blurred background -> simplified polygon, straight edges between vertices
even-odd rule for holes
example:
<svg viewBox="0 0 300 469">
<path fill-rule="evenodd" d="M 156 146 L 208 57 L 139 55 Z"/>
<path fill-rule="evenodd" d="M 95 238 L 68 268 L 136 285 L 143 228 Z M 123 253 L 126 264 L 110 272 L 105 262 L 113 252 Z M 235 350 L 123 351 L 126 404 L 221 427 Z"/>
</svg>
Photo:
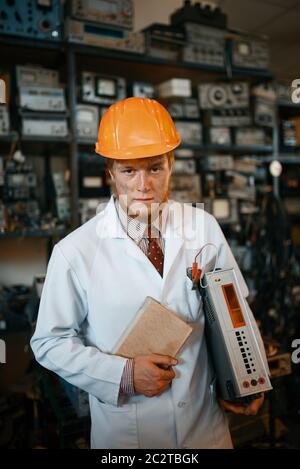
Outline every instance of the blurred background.
<svg viewBox="0 0 300 469">
<path fill-rule="evenodd" d="M 78 0 L 0 0 L 0 448 L 87 448 L 89 444 L 89 423 L 87 395 L 39 366 L 34 360 L 28 343 L 34 329 L 48 260 L 54 243 L 95 215 L 98 204 L 109 199 L 112 188 L 103 161 L 94 151 L 99 121 L 109 105 L 118 100 L 131 96 L 155 98 L 168 108 L 182 137 L 182 145 L 176 150 L 171 198 L 184 202 L 205 202 L 205 208 L 218 219 L 247 281 L 250 292 L 249 300 L 264 338 L 274 390 L 268 396 L 259 414 L 254 417 L 230 416 L 231 433 L 236 447 L 267 448 L 300 448 L 300 366 L 292 342 L 300 337 L 300 65 L 298 58 L 300 47 L 300 0 L 228 0 L 209 2 L 194 2 L 178 0 L 91 0 L 86 2 Z"/>
</svg>

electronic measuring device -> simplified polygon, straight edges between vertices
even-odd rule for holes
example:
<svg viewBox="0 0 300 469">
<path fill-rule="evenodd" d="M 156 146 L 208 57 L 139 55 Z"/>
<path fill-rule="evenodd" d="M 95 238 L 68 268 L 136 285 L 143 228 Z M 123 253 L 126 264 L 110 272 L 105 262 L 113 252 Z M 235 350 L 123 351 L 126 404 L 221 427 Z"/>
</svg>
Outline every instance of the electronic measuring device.
<svg viewBox="0 0 300 469">
<path fill-rule="evenodd" d="M 69 0 L 67 3 L 67 12 L 73 17 L 81 21 L 89 21 L 95 23 L 111 26 L 121 29 L 125 28 L 132 30 L 134 21 L 134 7 L 133 0 L 89 0 L 85 1 L 81 0 Z"/>
<path fill-rule="evenodd" d="M 239 398 L 254 397 L 258 394 L 272 389 L 267 369 L 264 363 L 250 319 L 245 300 L 242 295 L 233 269 L 219 270 L 203 274 L 206 288 L 200 287 L 206 316 L 206 330 L 207 338 L 217 376 L 220 393 L 224 399 L 233 401 Z"/>
<path fill-rule="evenodd" d="M 61 17 L 61 0 L 7 0 L 0 2 L 0 27 L 1 35 L 10 35 L 31 38 L 35 40 L 42 40 L 61 41 L 62 22 Z"/>
<path fill-rule="evenodd" d="M 208 346 L 217 376 L 220 398 L 231 401 L 241 400 L 246 403 L 258 397 L 260 393 L 268 391 L 272 389 L 267 368 L 264 362 L 249 315 L 246 302 L 240 290 L 234 269 L 216 270 L 204 273 L 202 278 L 195 258 L 193 269 L 188 269 L 192 276 L 193 284 L 198 286 L 202 298 L 206 321 L 206 335 Z"/>
</svg>

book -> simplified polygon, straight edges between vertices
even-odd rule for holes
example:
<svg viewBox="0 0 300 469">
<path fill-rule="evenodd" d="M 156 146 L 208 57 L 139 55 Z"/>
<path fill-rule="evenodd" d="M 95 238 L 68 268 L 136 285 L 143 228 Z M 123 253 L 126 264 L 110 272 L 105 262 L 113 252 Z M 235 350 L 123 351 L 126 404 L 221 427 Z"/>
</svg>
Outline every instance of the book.
<svg viewBox="0 0 300 469">
<path fill-rule="evenodd" d="M 172 356 L 175 357 L 192 332 L 193 328 L 176 315 L 176 313 L 166 307 L 151 297 L 146 297 L 145 301 L 137 313 L 135 318 L 122 335 L 115 347 L 113 353 L 128 358 L 133 358 L 139 355 L 145 355 L 153 353 Z"/>
</svg>

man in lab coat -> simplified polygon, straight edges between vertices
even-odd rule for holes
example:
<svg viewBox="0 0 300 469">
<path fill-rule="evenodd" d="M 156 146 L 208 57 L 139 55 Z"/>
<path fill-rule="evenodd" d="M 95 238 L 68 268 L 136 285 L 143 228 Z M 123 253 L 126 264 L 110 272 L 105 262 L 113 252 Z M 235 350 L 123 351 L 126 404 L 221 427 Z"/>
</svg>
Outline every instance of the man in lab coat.
<svg viewBox="0 0 300 469">
<path fill-rule="evenodd" d="M 232 448 L 224 407 L 236 413 L 255 414 L 263 402 L 263 396 L 246 407 L 217 401 L 215 388 L 216 380 L 209 361 L 204 333 L 204 315 L 199 293 L 191 288 L 192 284 L 186 273 L 199 249 L 209 242 L 214 244 L 218 253 L 218 268 L 234 268 L 244 297 L 248 295 L 247 287 L 226 240 L 215 218 L 201 209 L 169 201 L 168 197 L 174 150 L 180 143 L 180 137 L 168 112 L 154 100 L 139 98 L 128 98 L 111 106 L 101 120 L 96 152 L 107 158 L 114 194 L 105 208 L 89 221 L 66 237 L 55 246 L 49 263 L 41 300 L 36 330 L 31 342 L 36 359 L 44 366 L 89 393 L 92 426 L 91 448 Z M 176 357 L 151 354 L 130 360 L 113 354 L 114 348 L 147 296 L 151 296 L 175 312 L 184 320 L 193 326 L 193 332 Z M 216 260 L 215 249 L 205 249 L 199 266 L 204 270 L 212 269 Z M 249 309 L 258 340 L 263 349 L 261 338 Z M 84 344 L 79 334 L 80 330 L 84 335 Z"/>
</svg>

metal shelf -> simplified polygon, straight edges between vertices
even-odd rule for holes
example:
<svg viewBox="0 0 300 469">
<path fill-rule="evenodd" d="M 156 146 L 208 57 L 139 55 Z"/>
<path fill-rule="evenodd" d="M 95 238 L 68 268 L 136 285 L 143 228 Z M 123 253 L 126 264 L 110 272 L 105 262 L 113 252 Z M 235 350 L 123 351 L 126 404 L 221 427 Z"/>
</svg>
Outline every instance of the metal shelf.
<svg viewBox="0 0 300 469">
<path fill-rule="evenodd" d="M 182 143 L 179 148 L 185 149 L 198 150 L 203 152 L 207 151 L 234 152 L 239 153 L 239 152 L 243 153 L 247 152 L 254 153 L 270 153 L 273 149 L 272 145 L 261 145 L 263 146 L 256 145 L 246 146 L 226 145 L 204 144 L 186 144 Z M 72 139 L 70 136 L 66 137 L 49 137 L 27 136 L 21 136 L 21 141 L 28 142 L 47 142 L 70 143 Z M 91 146 L 95 146 L 95 140 L 85 139 L 75 139 L 75 141 L 78 145 Z M 1 136 L 0 141 L 11 141 L 18 138 L 18 132 L 13 132 L 6 136 Z"/>
<path fill-rule="evenodd" d="M 37 49 L 47 49 L 52 50 L 63 51 L 64 42 L 60 41 L 42 40 L 41 39 L 27 38 L 10 35 L 0 35 L 0 46 L 5 45 L 18 47 L 22 47 Z"/>
<path fill-rule="evenodd" d="M 221 74 L 226 74 L 226 68 L 219 66 L 205 64 L 201 64 L 189 62 L 165 60 L 165 59 L 144 54 L 139 54 L 131 52 L 105 48 L 82 44 L 69 42 L 68 46 L 73 50 L 75 54 L 80 54 L 92 56 L 95 55 L 98 57 L 110 58 L 114 60 L 123 60 L 132 61 L 143 64 L 149 64 L 161 66 L 161 65 L 185 69 L 198 70 Z M 272 79 L 273 75 L 266 71 L 247 69 L 241 69 L 233 68 L 231 72 L 233 76 L 239 76 L 243 75 L 246 76 L 261 77 L 267 79 Z"/>
<path fill-rule="evenodd" d="M 79 138 L 81 139 L 77 139 L 76 141 L 78 145 L 93 146 L 95 146 L 96 139 L 92 139 L 94 140 Z"/>
<path fill-rule="evenodd" d="M 51 143 L 69 143 L 71 142 L 71 138 L 69 137 L 48 137 L 30 136 L 22 136 L 21 139 L 22 142 L 34 142 L 38 143 L 42 142 Z"/>
<path fill-rule="evenodd" d="M 247 77 L 249 76 L 254 77 L 265 78 L 263 79 L 269 80 L 274 79 L 274 74 L 273 74 L 268 71 L 264 70 L 246 69 L 236 68 L 232 68 L 231 72 L 232 72 L 233 77 L 234 75 L 238 76 L 242 77 L 242 76 Z"/>
<path fill-rule="evenodd" d="M 20 116 L 29 118 L 33 117 L 41 119 L 46 118 L 51 118 L 56 119 L 63 118 L 67 118 L 70 116 L 70 112 L 68 110 L 60 112 L 44 111 L 38 111 L 30 110 L 18 109 L 19 113 Z"/>
<path fill-rule="evenodd" d="M 187 144 L 183 144 L 178 148 L 186 149 L 199 150 L 199 152 L 212 151 L 228 152 L 235 153 L 272 153 L 273 149 L 273 145 L 261 145 L 263 146 L 255 145 L 244 146 L 230 145 L 220 145 L 206 144 L 208 145 L 202 144 L 197 145 Z"/>
<path fill-rule="evenodd" d="M 70 136 L 66 137 L 50 137 L 28 136 L 21 136 L 20 139 L 23 142 L 34 142 L 38 143 L 42 142 L 53 143 L 70 143 L 71 139 L 71 137 Z M 19 134 L 15 131 L 7 135 L 0 135 L 0 143 L 3 142 L 11 142 L 19 139 Z"/>
<path fill-rule="evenodd" d="M 300 112 L 300 103 L 298 104 L 290 102 L 277 101 L 277 105 L 278 107 L 282 107 L 294 109 L 299 109 Z"/>
<path fill-rule="evenodd" d="M 66 235 L 69 231 L 65 228 L 60 228 L 62 229 L 48 230 L 41 230 L 43 229 L 36 230 L 32 229 L 28 229 L 21 231 L 17 231 L 0 233 L 0 239 L 5 239 L 26 238 L 34 238 L 38 237 L 45 238 L 49 238 L 53 237 Z"/>
<path fill-rule="evenodd" d="M 6 135 L 0 135 L 0 142 L 11 142 L 18 139 L 18 133 L 15 131 L 13 131 Z"/>
<path fill-rule="evenodd" d="M 258 157 L 260 161 L 267 163 L 271 162 L 275 160 L 285 164 L 300 164 L 300 154 L 298 155 L 290 156 L 292 155 L 282 155 L 282 154 L 277 156 L 260 156 Z"/>
<path fill-rule="evenodd" d="M 225 68 L 217 66 L 185 62 L 173 61 L 144 54 L 140 54 L 132 52 L 113 49 L 98 47 L 90 45 L 75 43 L 68 43 L 69 47 L 73 50 L 75 54 L 86 55 L 92 56 L 95 55 L 98 57 L 110 58 L 114 60 L 119 60 L 132 61 L 143 64 L 164 65 L 173 67 L 193 69 L 202 70 L 219 73 L 225 72 Z"/>
<path fill-rule="evenodd" d="M 300 154 L 298 155 L 279 155 L 279 161 L 284 163 L 293 164 L 300 164 Z"/>
<path fill-rule="evenodd" d="M 300 153 L 300 146 L 289 147 L 287 146 L 281 146 L 279 149 L 279 154 L 288 156 L 293 155 L 299 155 Z"/>
<path fill-rule="evenodd" d="M 182 62 L 167 60 L 149 55 L 113 49 L 104 48 L 95 46 L 65 41 L 38 40 L 29 38 L 24 38 L 13 36 L 1 36 L 0 37 L 0 44 L 18 47 L 23 47 L 35 49 L 46 49 L 60 52 L 64 52 L 68 47 L 76 54 L 82 54 L 92 56 L 103 57 L 120 60 L 134 61 L 143 64 L 144 63 L 162 66 L 160 65 L 189 69 L 200 70 L 215 73 L 222 73 L 226 74 L 226 69 L 225 67 L 187 62 Z M 232 68 L 231 72 L 233 76 L 246 76 L 259 77 L 272 80 L 273 76 L 270 72 L 263 70 L 244 69 L 236 68 Z"/>
<path fill-rule="evenodd" d="M 212 145 L 208 145 L 208 147 L 214 150 L 224 151 L 228 151 L 234 153 L 272 153 L 273 149 L 273 145 L 252 145 L 246 146 L 228 145 L 220 146 Z"/>
</svg>

